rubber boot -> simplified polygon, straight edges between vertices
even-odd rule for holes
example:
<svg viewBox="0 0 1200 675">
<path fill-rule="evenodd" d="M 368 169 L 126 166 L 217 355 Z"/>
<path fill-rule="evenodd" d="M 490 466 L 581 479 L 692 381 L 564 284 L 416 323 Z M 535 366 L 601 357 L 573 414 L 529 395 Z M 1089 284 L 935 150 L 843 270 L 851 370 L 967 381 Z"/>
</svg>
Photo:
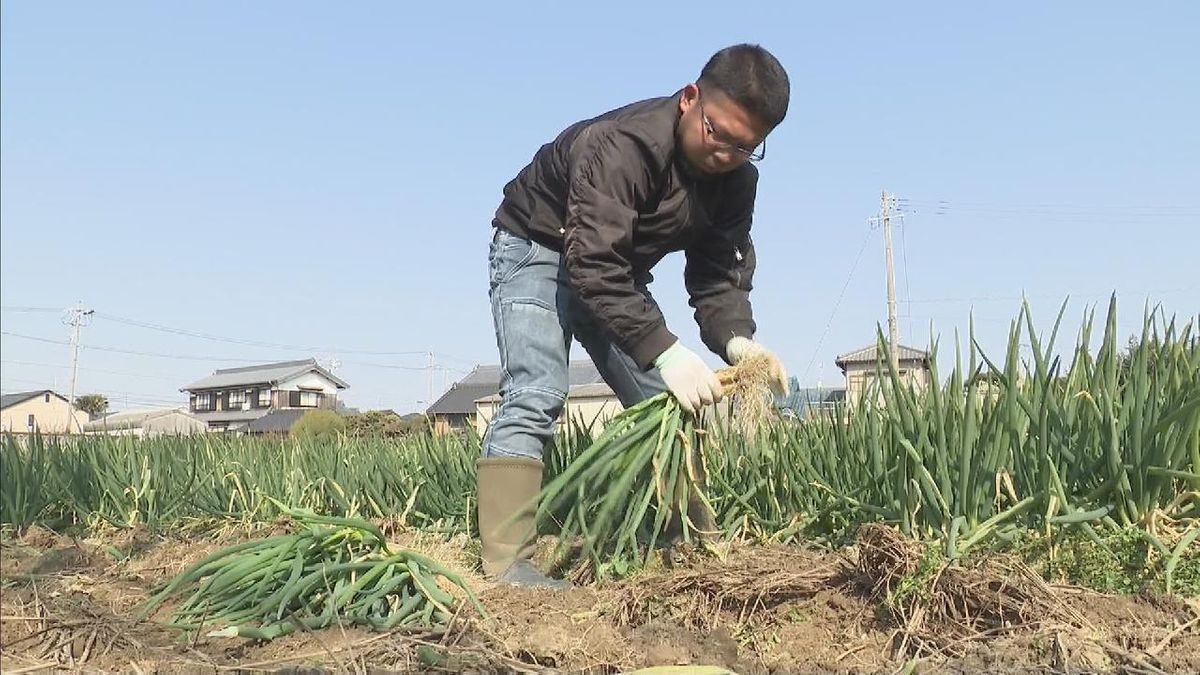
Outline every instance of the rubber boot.
<svg viewBox="0 0 1200 675">
<path fill-rule="evenodd" d="M 543 462 L 530 458 L 497 457 L 479 459 L 477 463 L 478 497 L 478 518 L 482 548 L 481 554 L 484 574 L 488 578 L 504 584 L 560 590 L 572 588 L 570 581 L 550 579 L 535 568 L 531 561 L 535 548 L 536 533 L 535 528 L 536 499 L 541 488 L 543 472 Z"/>
</svg>

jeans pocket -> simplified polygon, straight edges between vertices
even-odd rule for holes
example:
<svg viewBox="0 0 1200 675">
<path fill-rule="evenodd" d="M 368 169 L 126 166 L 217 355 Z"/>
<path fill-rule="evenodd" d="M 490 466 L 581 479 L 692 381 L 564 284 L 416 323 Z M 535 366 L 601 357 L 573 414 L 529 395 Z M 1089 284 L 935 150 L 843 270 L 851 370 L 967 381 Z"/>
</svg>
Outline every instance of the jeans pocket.
<svg viewBox="0 0 1200 675">
<path fill-rule="evenodd" d="M 492 241 L 489 253 L 489 272 L 490 290 L 494 290 L 499 285 L 509 280 L 533 259 L 537 251 L 536 243 L 505 231 L 498 229 Z"/>
</svg>

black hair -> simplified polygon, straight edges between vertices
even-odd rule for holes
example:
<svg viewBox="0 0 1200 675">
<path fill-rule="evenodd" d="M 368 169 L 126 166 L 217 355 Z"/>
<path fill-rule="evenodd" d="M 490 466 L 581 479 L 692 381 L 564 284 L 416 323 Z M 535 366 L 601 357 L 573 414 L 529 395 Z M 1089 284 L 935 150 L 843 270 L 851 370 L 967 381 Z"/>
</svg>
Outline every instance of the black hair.
<svg viewBox="0 0 1200 675">
<path fill-rule="evenodd" d="M 756 44 L 737 44 L 720 50 L 712 56 L 702 69 L 698 83 L 702 89 L 719 89 L 735 102 L 770 128 L 777 126 L 786 116 L 790 95 L 790 83 L 786 71 L 777 59 L 767 50 Z"/>
</svg>

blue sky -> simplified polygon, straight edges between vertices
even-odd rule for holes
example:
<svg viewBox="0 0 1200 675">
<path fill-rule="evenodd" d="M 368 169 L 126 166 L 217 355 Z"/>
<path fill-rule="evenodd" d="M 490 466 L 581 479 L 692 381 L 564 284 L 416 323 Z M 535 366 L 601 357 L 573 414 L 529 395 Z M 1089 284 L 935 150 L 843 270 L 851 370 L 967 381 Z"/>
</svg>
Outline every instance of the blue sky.
<svg viewBox="0 0 1200 675">
<path fill-rule="evenodd" d="M 907 218 L 895 234 L 902 342 L 926 347 L 932 325 L 947 350 L 973 311 L 983 345 L 998 353 L 1025 292 L 1045 330 L 1067 295 L 1069 338 L 1086 308 L 1118 293 L 1123 333 L 1133 332 L 1148 298 L 1184 319 L 1199 314 L 1200 138 L 1196 3 L 921 3 L 606 3 L 602 4 L 222 2 L 3 2 L 0 11 L 0 320 L 0 388 L 11 391 L 53 386 L 66 391 L 69 355 L 60 309 L 81 300 L 98 314 L 83 332 L 79 392 L 106 392 L 117 409 L 182 400 L 177 388 L 219 367 L 312 356 L 339 359 L 350 405 L 414 410 L 430 397 L 426 351 L 435 353 L 434 396 L 469 367 L 497 360 L 486 291 L 486 251 L 491 219 L 503 185 L 542 144 L 571 122 L 641 98 L 668 94 L 693 79 L 712 51 L 739 41 L 760 42 L 789 69 L 794 90 L 788 119 L 771 137 L 761 176 L 754 231 L 760 266 L 753 298 L 761 338 L 806 385 L 837 383 L 836 355 L 869 343 L 886 314 L 882 235 L 868 225 L 884 188 L 906 199 Z M 675 255 L 658 268 L 654 290 L 674 331 L 700 350 Z"/>
</svg>

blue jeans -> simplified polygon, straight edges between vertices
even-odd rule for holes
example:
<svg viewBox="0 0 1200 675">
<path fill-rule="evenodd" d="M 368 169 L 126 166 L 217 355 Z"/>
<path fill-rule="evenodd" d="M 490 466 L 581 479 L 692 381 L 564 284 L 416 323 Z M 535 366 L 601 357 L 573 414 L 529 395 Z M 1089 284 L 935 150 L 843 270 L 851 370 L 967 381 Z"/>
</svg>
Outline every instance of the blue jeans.
<svg viewBox="0 0 1200 675">
<path fill-rule="evenodd" d="M 568 282 L 561 253 L 497 227 L 491 240 L 489 256 L 489 291 L 501 366 L 501 401 L 483 439 L 482 457 L 522 457 L 541 459 L 544 446 L 552 437 L 569 389 L 568 370 L 570 346 L 574 338 L 581 343 L 607 384 L 611 387 L 625 408 L 667 390 L 658 370 L 642 371 L 628 355 L 618 348 L 575 295 Z"/>
</svg>

